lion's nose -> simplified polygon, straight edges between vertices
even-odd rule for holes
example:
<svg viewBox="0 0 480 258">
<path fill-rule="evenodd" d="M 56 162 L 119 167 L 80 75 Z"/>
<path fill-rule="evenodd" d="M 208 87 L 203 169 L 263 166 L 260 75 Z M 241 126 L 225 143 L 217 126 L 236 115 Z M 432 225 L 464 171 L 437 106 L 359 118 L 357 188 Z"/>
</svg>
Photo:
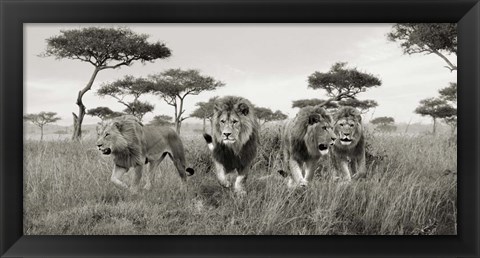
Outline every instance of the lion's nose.
<svg viewBox="0 0 480 258">
<path fill-rule="evenodd" d="M 223 133 L 227 138 L 232 134 L 230 133 Z"/>
</svg>

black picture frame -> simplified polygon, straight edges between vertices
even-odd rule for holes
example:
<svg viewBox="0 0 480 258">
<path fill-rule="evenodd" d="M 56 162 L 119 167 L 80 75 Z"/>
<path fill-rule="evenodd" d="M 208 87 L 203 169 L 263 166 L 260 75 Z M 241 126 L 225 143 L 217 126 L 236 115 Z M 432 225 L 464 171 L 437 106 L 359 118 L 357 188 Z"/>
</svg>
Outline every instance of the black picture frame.
<svg viewBox="0 0 480 258">
<path fill-rule="evenodd" d="M 150 256 L 173 257 L 321 257 L 344 256 L 383 257 L 387 256 L 444 257 L 479 257 L 479 206 L 479 129 L 480 107 L 479 103 L 480 43 L 480 3 L 476 0 L 430 0 L 426 1 L 402 0 L 327 0 L 319 1 L 295 0 L 231 1 L 219 0 L 111 1 L 73 0 L 69 1 L 47 0 L 0 0 L 1 33 L 0 146 L 0 257 L 60 257 L 64 256 L 89 257 L 122 256 L 143 257 Z M 458 87 L 458 119 L 458 235 L 454 236 L 208 236 L 23 236 L 23 119 L 23 23 L 148 23 L 323 23 L 340 22 L 344 23 L 397 22 L 458 22 Z"/>
</svg>

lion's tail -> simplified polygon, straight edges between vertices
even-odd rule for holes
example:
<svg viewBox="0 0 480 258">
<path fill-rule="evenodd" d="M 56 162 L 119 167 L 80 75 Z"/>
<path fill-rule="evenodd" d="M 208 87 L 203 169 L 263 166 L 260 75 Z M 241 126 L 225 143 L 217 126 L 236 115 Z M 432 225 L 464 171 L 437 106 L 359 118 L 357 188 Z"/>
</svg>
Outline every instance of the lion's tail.
<svg viewBox="0 0 480 258">
<path fill-rule="evenodd" d="M 187 166 L 186 171 L 187 176 L 192 176 L 194 173 L 194 169 L 189 167 L 188 167 Z"/>
<path fill-rule="evenodd" d="M 212 136 L 206 133 L 204 133 L 203 136 L 207 143 L 207 147 L 208 147 L 210 151 L 213 151 L 214 148 Z"/>
</svg>

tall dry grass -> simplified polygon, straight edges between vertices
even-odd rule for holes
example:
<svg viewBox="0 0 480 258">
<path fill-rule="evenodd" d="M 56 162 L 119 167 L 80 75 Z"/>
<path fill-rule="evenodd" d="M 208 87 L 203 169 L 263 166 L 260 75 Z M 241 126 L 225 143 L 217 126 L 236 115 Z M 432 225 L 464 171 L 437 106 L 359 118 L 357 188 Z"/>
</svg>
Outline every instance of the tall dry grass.
<svg viewBox="0 0 480 258">
<path fill-rule="evenodd" d="M 270 127 L 262 130 L 260 149 L 247 182 L 248 195 L 242 201 L 236 198 L 230 189 L 223 189 L 216 181 L 212 168 L 210 157 L 200 132 L 188 132 L 183 137 L 188 163 L 195 168 L 196 174 L 189 178 L 187 185 L 182 185 L 171 161 L 164 161 L 157 172 L 153 190 L 140 196 L 133 196 L 114 187 L 109 181 L 111 170 L 113 165 L 109 157 L 103 156 L 95 149 L 93 141 L 85 141 L 80 144 L 67 141 L 26 141 L 24 147 L 24 234 L 31 234 L 294 234 L 456 234 L 456 174 L 457 156 L 456 145 L 449 145 L 446 137 L 368 134 L 368 173 L 367 179 L 345 185 L 328 180 L 329 166 L 320 170 L 312 185 L 306 189 L 289 190 L 276 172 L 280 163 L 276 161 L 279 150 L 278 128 Z M 129 183 L 130 172 L 123 180 Z"/>
</svg>

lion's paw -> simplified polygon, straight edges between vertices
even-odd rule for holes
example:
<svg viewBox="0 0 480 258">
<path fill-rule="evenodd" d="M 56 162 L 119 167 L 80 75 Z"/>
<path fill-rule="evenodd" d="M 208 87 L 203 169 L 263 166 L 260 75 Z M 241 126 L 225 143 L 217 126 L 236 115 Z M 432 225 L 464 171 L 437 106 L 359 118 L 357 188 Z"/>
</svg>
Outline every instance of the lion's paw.
<svg viewBox="0 0 480 258">
<path fill-rule="evenodd" d="M 219 181 L 220 185 L 221 185 L 226 188 L 230 188 L 231 187 L 231 183 L 229 181 L 225 180 L 226 181 Z"/>
<path fill-rule="evenodd" d="M 235 195 L 240 198 L 244 198 L 246 196 L 247 192 L 242 188 L 238 188 L 234 190 Z"/>
</svg>

